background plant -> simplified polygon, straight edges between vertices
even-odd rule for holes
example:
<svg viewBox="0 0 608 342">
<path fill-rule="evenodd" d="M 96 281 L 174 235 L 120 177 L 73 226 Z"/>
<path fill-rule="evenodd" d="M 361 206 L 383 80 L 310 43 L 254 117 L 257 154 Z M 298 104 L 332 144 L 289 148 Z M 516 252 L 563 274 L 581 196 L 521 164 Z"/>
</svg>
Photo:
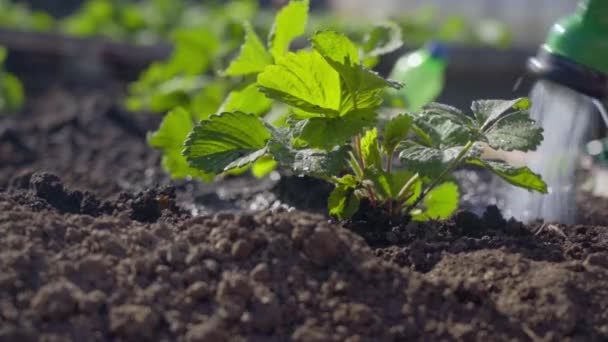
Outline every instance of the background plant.
<svg viewBox="0 0 608 342">
<path fill-rule="evenodd" d="M 14 75 L 5 70 L 4 65 L 7 55 L 7 50 L 0 46 L 0 113 L 14 112 L 19 110 L 22 106 L 24 101 L 24 90 L 21 81 Z"/>
<path fill-rule="evenodd" d="M 55 25 L 55 21 L 52 16 L 42 11 L 32 11 L 27 5 L 9 0 L 0 0 L 0 26 L 3 27 L 22 30 L 35 31 L 49 31 L 53 29 Z"/>
</svg>

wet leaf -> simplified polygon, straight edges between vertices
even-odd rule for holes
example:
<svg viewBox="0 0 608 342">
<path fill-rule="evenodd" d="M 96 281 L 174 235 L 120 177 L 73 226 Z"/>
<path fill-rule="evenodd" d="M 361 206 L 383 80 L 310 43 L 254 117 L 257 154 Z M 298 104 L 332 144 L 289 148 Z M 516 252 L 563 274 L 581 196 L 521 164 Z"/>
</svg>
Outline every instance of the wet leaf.
<svg viewBox="0 0 608 342">
<path fill-rule="evenodd" d="M 471 159 L 467 161 L 470 164 L 480 166 L 489 170 L 507 182 L 515 186 L 539 192 L 545 194 L 547 193 L 547 185 L 542 179 L 540 175 L 534 173 L 527 167 L 518 167 L 512 166 L 503 161 L 489 161 L 478 159 Z"/>
<path fill-rule="evenodd" d="M 473 102 L 471 108 L 477 121 L 478 127 L 486 127 L 487 129 L 491 128 L 492 123 L 494 123 L 502 116 L 511 112 L 524 110 L 528 110 L 531 105 L 529 98 L 519 98 L 512 100 L 479 100 Z"/>
<path fill-rule="evenodd" d="M 530 119 L 528 112 L 526 111 L 514 114 L 504 118 L 497 122 L 490 130 L 485 133 L 485 137 L 488 143 L 492 148 L 500 150 L 511 151 L 515 150 L 524 152 L 536 150 L 543 140 L 543 129 L 537 126 L 534 120 Z"/>
<path fill-rule="evenodd" d="M 453 147 L 443 150 L 436 148 L 423 146 L 411 141 L 403 141 L 396 150 L 400 151 L 399 158 L 404 164 L 407 169 L 413 172 L 428 176 L 436 176 L 449 166 L 449 164 L 455 161 L 464 148 L 463 146 Z M 474 148 L 468 152 L 469 157 L 475 157 L 477 152 Z"/>
</svg>

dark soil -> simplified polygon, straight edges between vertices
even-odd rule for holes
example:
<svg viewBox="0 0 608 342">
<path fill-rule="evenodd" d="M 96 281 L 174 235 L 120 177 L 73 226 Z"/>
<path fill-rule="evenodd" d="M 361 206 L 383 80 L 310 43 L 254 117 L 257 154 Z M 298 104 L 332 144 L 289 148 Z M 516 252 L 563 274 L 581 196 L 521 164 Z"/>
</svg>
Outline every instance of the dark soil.
<svg viewBox="0 0 608 342">
<path fill-rule="evenodd" d="M 247 177 L 231 178 L 207 185 L 194 181 L 170 181 L 159 167 L 159 154 L 145 145 L 146 133 L 157 126 L 159 117 L 125 112 L 116 102 L 119 91 L 99 89 L 75 92 L 59 86 L 31 102 L 22 115 L 0 119 L 0 341 L 103 341 L 107 340 L 218 341 L 389 341 L 419 340 L 502 341 L 608 341 L 608 227 L 595 225 L 608 216 L 598 199 L 586 202 L 594 211 L 586 216 L 591 225 L 567 226 L 528 226 L 504 218 L 495 207 L 490 207 L 480 217 L 463 210 L 447 221 L 426 223 L 392 222 L 373 216 L 355 219 L 345 228 L 314 212 L 323 210 L 325 185 L 296 177 L 259 181 Z"/>
<path fill-rule="evenodd" d="M 404 246 L 371 250 L 362 238 L 327 221 L 323 216 L 281 209 L 250 215 L 217 214 L 212 216 L 188 217 L 175 208 L 171 195 L 155 192 L 155 204 L 150 204 L 151 192 L 138 194 L 125 203 L 111 202 L 99 206 L 96 215 L 64 212 L 47 201 L 35 186 L 38 179 L 52 180 L 50 190 L 64 186 L 49 174 L 31 176 L 29 190 L 16 195 L 4 193 L 0 198 L 0 315 L 0 341 L 48 340 L 52 341 L 137 340 L 236 341 L 294 341 L 509 340 L 606 340 L 608 334 L 608 234 L 604 228 L 573 227 L 564 238 L 549 231 L 533 238 L 521 227 L 512 227 L 501 236 L 462 236 L 451 241 L 429 237 L 454 228 L 459 229 L 463 214 L 426 234 L 412 232 L 420 238 Z M 144 211 L 138 203 L 149 203 Z"/>
</svg>

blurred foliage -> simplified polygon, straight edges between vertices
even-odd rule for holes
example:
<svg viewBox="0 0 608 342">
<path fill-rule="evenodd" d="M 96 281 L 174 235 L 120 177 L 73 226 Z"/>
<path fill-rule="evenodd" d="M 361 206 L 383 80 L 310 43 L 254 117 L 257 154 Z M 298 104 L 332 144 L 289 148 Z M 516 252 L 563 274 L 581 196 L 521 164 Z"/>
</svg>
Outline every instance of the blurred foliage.
<svg viewBox="0 0 608 342">
<path fill-rule="evenodd" d="M 0 0 L 0 26 L 15 29 L 37 31 L 48 31 L 53 29 L 55 25 L 55 21 L 51 16 L 44 12 L 38 11 L 33 11 L 26 5 L 22 3 L 16 3 L 10 0 Z"/>
<path fill-rule="evenodd" d="M 426 6 L 405 15 L 391 16 L 389 20 L 398 24 L 401 28 L 405 43 L 409 46 L 419 46 L 431 40 L 436 40 L 445 42 L 464 43 L 471 45 L 485 45 L 503 48 L 509 47 L 512 42 L 512 34 L 506 25 L 496 20 L 487 19 L 476 22 L 470 22 L 462 16 L 454 14 L 442 19 L 439 16 L 438 8 L 431 6 Z M 355 20 L 351 17 L 336 15 L 323 15 L 319 14 L 311 17 L 311 23 L 310 27 L 314 28 L 310 33 L 317 29 L 330 29 L 342 32 L 347 32 L 349 36 L 360 37 L 364 35 L 366 28 L 376 23 L 362 18 Z"/>
<path fill-rule="evenodd" d="M 212 70 L 223 70 L 224 61 L 238 49 L 245 33 L 242 22 L 253 21 L 257 11 L 256 1 L 240 0 L 232 2 L 224 8 L 210 6 L 211 12 L 188 12 L 189 19 L 182 22 L 183 27 L 172 33 L 171 41 L 175 48 L 168 60 L 154 63 L 142 73 L 139 79 L 130 85 L 126 105 L 131 110 L 150 110 L 156 112 L 164 112 L 179 105 L 203 116 L 211 114 L 220 106 L 230 86 L 229 80 L 215 77 Z"/>
<path fill-rule="evenodd" d="M 7 56 L 6 48 L 0 47 L 0 113 L 5 113 L 18 111 L 24 103 L 24 90 L 22 84 L 18 78 L 4 69 L 4 63 Z"/>
<path fill-rule="evenodd" d="M 72 15 L 56 21 L 46 13 L 29 9 L 24 3 L 7 0 L 0 0 L 0 26 L 35 31 L 59 31 L 70 35 L 82 37 L 101 36 L 134 43 L 149 44 L 171 40 L 176 31 L 195 28 L 203 25 L 216 33 L 225 28 L 224 21 L 229 18 L 238 23 L 248 19 L 259 30 L 267 32 L 272 24 L 273 11 L 259 8 L 259 1 L 251 0 L 222 1 L 218 0 L 197 1 L 193 0 L 158 0 L 136 1 L 112 0 L 88 0 Z M 506 47 L 511 43 L 511 34 L 505 25 L 493 19 L 470 22 L 460 15 L 452 15 L 440 20 L 437 8 L 428 6 L 403 15 L 395 16 L 388 19 L 399 24 L 407 45 L 418 46 L 429 40 L 437 40 Z M 363 19 L 323 13 L 311 13 L 308 36 L 318 29 L 332 29 L 348 33 L 351 37 L 360 38 L 364 34 L 365 28 L 377 23 Z"/>
<path fill-rule="evenodd" d="M 217 1 L 196 2 L 184 0 L 155 0 L 134 2 L 115 0 L 88 0 L 80 9 L 70 16 L 62 20 L 59 26 L 62 31 L 72 35 L 83 37 L 94 36 L 101 36 L 138 43 L 153 43 L 170 39 L 175 32 L 179 30 L 193 28 L 203 25 L 216 33 L 225 28 L 222 23 L 228 18 L 238 21 L 247 20 L 258 10 L 256 1 L 235 1 L 222 5 Z"/>
<path fill-rule="evenodd" d="M 190 111 L 205 116 L 217 110 L 230 91 L 250 82 L 246 77 L 235 78 L 217 77 L 217 70 L 224 70 L 228 60 L 236 54 L 245 34 L 243 22 L 249 22 L 260 37 L 268 36 L 272 29 L 274 10 L 259 8 L 258 0 L 235 0 L 231 1 L 211 0 L 158 0 L 136 1 L 110 0 L 88 0 L 70 16 L 56 20 L 46 13 L 32 10 L 24 3 L 7 0 L 0 0 L 0 27 L 47 32 L 62 32 L 72 36 L 83 37 L 101 36 L 117 40 L 143 44 L 169 42 L 176 48 L 168 60 L 154 63 L 142 73 L 140 79 L 130 85 L 127 106 L 133 110 L 149 110 L 162 113 L 177 106 L 181 106 Z M 378 61 L 378 55 L 384 54 L 402 41 L 409 46 L 419 46 L 430 40 L 436 40 L 503 47 L 510 45 L 511 37 L 504 25 L 493 20 L 471 23 L 456 14 L 440 21 L 437 9 L 427 7 L 404 16 L 398 16 L 386 22 L 370 22 L 362 18 L 343 17 L 333 14 L 311 13 L 306 36 L 321 29 L 331 29 L 346 33 L 356 41 L 361 43 L 364 64 L 372 68 Z M 20 83 L 11 75 L 4 73 L 4 93 L 11 93 L 18 99 L 22 93 Z M 369 48 L 378 46 L 386 51 Z"/>
</svg>

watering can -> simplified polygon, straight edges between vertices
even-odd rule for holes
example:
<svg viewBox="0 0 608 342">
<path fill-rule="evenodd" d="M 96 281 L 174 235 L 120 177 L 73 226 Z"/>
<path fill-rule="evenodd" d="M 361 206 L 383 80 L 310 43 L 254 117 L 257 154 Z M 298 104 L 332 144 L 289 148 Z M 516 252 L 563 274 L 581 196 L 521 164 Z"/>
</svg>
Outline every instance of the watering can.
<svg viewBox="0 0 608 342">
<path fill-rule="evenodd" d="M 558 21 L 552 28 L 545 43 L 540 48 L 537 55 L 528 61 L 528 69 L 533 75 L 542 80 L 548 80 L 574 90 L 591 98 L 608 126 L 608 116 L 604 104 L 608 99 L 608 0 L 583 0 L 578 5 L 576 12 Z M 591 170 L 593 185 L 589 187 L 595 195 L 608 197 L 608 138 L 591 141 L 587 146 L 587 163 Z"/>
<path fill-rule="evenodd" d="M 545 43 L 540 49 L 537 56 L 529 60 L 528 65 L 529 71 L 538 78 L 549 80 L 568 87 L 593 98 L 604 100 L 608 97 L 608 0 L 585 0 L 580 2 L 575 13 L 560 20 L 553 26 Z"/>
</svg>

